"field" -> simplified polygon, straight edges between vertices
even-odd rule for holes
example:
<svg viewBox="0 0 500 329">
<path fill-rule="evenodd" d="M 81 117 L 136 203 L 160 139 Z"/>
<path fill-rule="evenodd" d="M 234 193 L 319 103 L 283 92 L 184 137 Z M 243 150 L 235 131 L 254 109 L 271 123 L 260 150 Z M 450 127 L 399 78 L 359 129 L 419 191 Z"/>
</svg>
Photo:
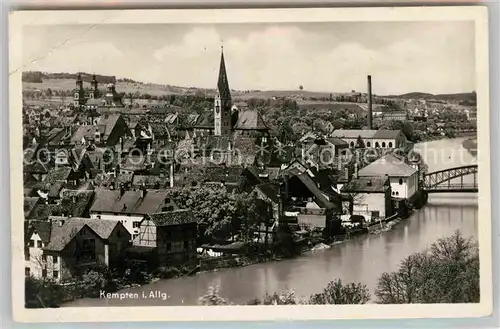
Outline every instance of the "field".
<svg viewBox="0 0 500 329">
<path fill-rule="evenodd" d="M 199 89 L 193 88 L 179 87 L 167 85 L 137 83 L 117 81 L 116 88 L 117 92 L 148 94 L 155 96 L 177 94 L 193 94 L 198 91 L 208 94 L 212 94 L 216 90 Z M 232 95 L 235 100 L 247 100 L 253 98 L 259 98 L 266 99 L 274 97 L 284 97 L 300 99 L 314 97 L 320 98 L 329 97 L 330 93 L 326 92 L 317 92 L 301 90 L 279 90 L 257 91 L 244 92 L 233 90 Z M 46 90 L 50 88 L 52 90 L 63 90 L 68 91 L 75 88 L 75 79 L 51 79 L 45 78 L 42 83 L 23 82 L 23 89 L 28 90 Z M 84 81 L 84 88 L 90 85 Z M 100 88 L 104 88 L 103 84 L 100 84 Z M 339 93 L 334 93 L 334 95 L 339 95 Z"/>
</svg>

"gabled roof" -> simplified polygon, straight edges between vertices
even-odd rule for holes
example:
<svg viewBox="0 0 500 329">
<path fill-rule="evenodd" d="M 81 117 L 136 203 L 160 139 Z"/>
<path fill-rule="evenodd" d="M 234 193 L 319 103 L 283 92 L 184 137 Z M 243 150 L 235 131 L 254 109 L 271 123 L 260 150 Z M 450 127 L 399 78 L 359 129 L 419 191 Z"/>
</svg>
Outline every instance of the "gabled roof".
<svg viewBox="0 0 500 329">
<path fill-rule="evenodd" d="M 401 133 L 401 130 L 384 130 L 380 129 L 382 130 L 377 130 L 374 136 L 375 139 L 394 139 L 398 137 Z"/>
<path fill-rule="evenodd" d="M 157 226 L 170 226 L 188 224 L 192 223 L 196 223 L 196 220 L 191 210 L 183 209 L 178 209 L 180 210 L 175 210 L 167 212 L 162 212 L 151 214 L 145 218 L 149 218 Z"/>
<path fill-rule="evenodd" d="M 334 207 L 334 204 L 328 200 L 328 199 L 318 187 L 314 181 L 312 179 L 307 172 L 304 172 L 300 174 L 294 174 L 306 187 L 314 196 L 316 202 L 320 207 L 329 209 Z"/>
<path fill-rule="evenodd" d="M 153 189 L 147 190 L 145 196 L 142 198 L 142 191 L 125 191 L 122 196 L 119 190 L 113 190 L 97 189 L 95 196 L 95 200 L 90 210 L 92 212 L 105 212 L 129 214 L 150 214 L 161 210 L 162 206 L 165 204 L 165 200 L 168 199 L 168 192 L 165 190 L 155 190 Z"/>
<path fill-rule="evenodd" d="M 384 193 L 389 186 L 388 183 L 388 177 L 384 176 L 385 177 L 363 177 L 353 178 L 347 183 L 342 187 L 341 191 L 346 193 L 353 192 L 359 193 L 364 192 L 377 192 Z"/>
<path fill-rule="evenodd" d="M 24 200 L 24 214 L 25 218 L 29 217 L 29 216 L 35 207 L 38 203 L 40 199 L 40 197 L 25 197 Z"/>
<path fill-rule="evenodd" d="M 241 130 L 268 130 L 268 128 L 265 124 L 259 112 L 255 110 L 239 110 L 237 113 L 237 120 L 235 126 L 234 124 L 234 129 Z"/>
<path fill-rule="evenodd" d="M 361 135 L 361 138 L 374 138 L 375 134 L 376 134 L 377 130 L 351 130 L 337 129 L 339 130 L 335 130 L 332 134 L 332 137 L 341 138 L 339 139 L 346 138 L 352 139 L 360 137 Z"/>
<path fill-rule="evenodd" d="M 44 182 L 52 184 L 59 182 L 64 181 L 68 179 L 72 171 L 73 170 L 69 167 L 57 167 L 50 170 Z"/>
<path fill-rule="evenodd" d="M 83 218 L 67 218 L 60 227 L 59 221 L 52 221 L 50 240 L 49 244 L 43 249 L 53 251 L 62 251 L 85 226 L 86 226 L 100 238 L 104 240 L 107 240 L 117 225 L 122 225 L 120 222 L 112 220 L 99 220 Z"/>
<path fill-rule="evenodd" d="M 270 183 L 266 183 L 255 186 L 255 188 L 260 190 L 267 197 L 275 203 L 279 203 L 279 196 L 278 198 L 280 188 L 278 184 Z"/>
<path fill-rule="evenodd" d="M 49 243 L 50 239 L 51 231 L 51 222 L 46 220 L 34 220 L 30 222 L 31 230 L 30 234 L 37 233 L 40 238 L 45 245 Z"/>
<path fill-rule="evenodd" d="M 391 154 L 388 154 L 379 159 L 378 159 L 360 170 L 358 171 L 359 176 L 372 177 L 383 176 L 387 175 L 390 177 L 409 177 L 417 172 L 415 168 L 408 164 L 406 162 L 404 158 L 398 158 Z"/>
</svg>

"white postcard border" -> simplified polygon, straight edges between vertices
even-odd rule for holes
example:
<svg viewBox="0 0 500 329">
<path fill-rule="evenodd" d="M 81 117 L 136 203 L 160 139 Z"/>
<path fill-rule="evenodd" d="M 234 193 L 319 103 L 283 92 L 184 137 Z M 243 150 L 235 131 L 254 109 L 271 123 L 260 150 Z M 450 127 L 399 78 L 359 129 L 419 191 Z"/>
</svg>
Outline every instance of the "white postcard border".
<svg viewBox="0 0 500 329">
<path fill-rule="evenodd" d="M 135 321 L 241 321 L 296 320 L 428 318 L 459 318 L 489 316 L 492 312 L 491 199 L 490 137 L 488 34 L 488 12 L 485 6 L 463 6 L 456 7 L 349 8 L 291 9 L 143 10 L 61 11 L 34 11 L 12 12 L 9 18 L 9 97 L 10 151 L 12 247 L 12 295 L 14 320 L 22 322 L 112 322 Z M 22 63 L 22 26 L 27 25 L 111 24 L 224 23 L 293 22 L 406 21 L 447 21 L 451 20 L 471 20 L 476 22 L 476 90 L 478 97 L 478 163 L 480 167 L 478 177 L 480 188 L 478 198 L 479 207 L 478 234 L 480 249 L 480 278 L 481 302 L 476 304 L 338 305 L 272 306 L 209 306 L 127 307 L 84 307 L 49 309 L 24 309 L 23 209 L 22 122 L 22 92 L 21 73 L 30 63 Z"/>
</svg>

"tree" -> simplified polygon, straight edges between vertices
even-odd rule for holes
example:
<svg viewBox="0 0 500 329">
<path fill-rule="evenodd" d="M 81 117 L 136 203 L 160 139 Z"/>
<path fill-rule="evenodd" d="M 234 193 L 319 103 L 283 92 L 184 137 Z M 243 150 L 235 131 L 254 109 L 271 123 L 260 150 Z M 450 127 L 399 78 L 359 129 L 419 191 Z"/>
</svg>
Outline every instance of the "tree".
<svg viewBox="0 0 500 329">
<path fill-rule="evenodd" d="M 51 279 L 45 278 L 38 279 L 31 276 L 25 277 L 25 308 L 47 308 L 58 307 L 67 297 L 66 290 Z"/>
<path fill-rule="evenodd" d="M 199 305 L 204 306 L 227 305 L 229 304 L 227 300 L 219 295 L 219 287 L 210 286 L 208 290 L 207 294 L 203 295 L 204 296 L 199 297 L 198 302 Z"/>
<path fill-rule="evenodd" d="M 53 93 L 51 89 L 49 88 L 48 87 L 46 94 L 47 98 L 50 100 L 52 99 Z"/>
<path fill-rule="evenodd" d="M 362 136 L 358 136 L 356 143 L 356 148 L 365 148 L 365 144 L 362 138 L 360 137 Z"/>
<path fill-rule="evenodd" d="M 337 279 L 329 283 L 322 293 L 310 295 L 309 304 L 364 304 L 368 302 L 371 297 L 368 289 L 366 286 L 359 283 L 349 283 L 344 285 L 340 279 Z"/>
<path fill-rule="evenodd" d="M 304 87 L 301 85 L 300 84 L 299 89 L 302 91 Z"/>
<path fill-rule="evenodd" d="M 479 281 L 479 258 L 477 245 L 472 239 L 463 237 L 458 230 L 452 236 L 440 239 L 423 252 L 411 255 L 402 261 L 399 270 L 391 273 L 383 273 L 379 280 L 376 292 L 379 303 L 388 304 L 419 303 L 478 303 L 480 298 Z"/>
</svg>

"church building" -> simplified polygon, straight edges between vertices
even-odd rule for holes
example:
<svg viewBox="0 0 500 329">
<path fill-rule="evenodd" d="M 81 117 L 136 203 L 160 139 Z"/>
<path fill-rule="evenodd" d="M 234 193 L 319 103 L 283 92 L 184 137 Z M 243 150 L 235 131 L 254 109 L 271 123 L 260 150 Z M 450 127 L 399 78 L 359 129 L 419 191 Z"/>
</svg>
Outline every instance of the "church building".
<svg viewBox="0 0 500 329">
<path fill-rule="evenodd" d="M 266 136 L 270 133 L 261 116 L 257 110 L 249 109 L 239 109 L 232 105 L 231 91 L 229 86 L 223 50 L 221 54 L 219 73 L 216 96 L 215 94 L 213 111 L 209 111 L 199 117 L 194 127 L 196 132 L 209 135 L 230 137 L 241 136 L 255 136 L 253 137 Z"/>
<path fill-rule="evenodd" d="M 73 104 L 75 107 L 84 108 L 88 110 L 95 110 L 99 107 L 123 107 L 122 98 L 120 94 L 116 92 L 115 84 L 111 83 L 107 83 L 105 92 L 102 94 L 98 87 L 98 84 L 95 73 L 92 77 L 90 84 L 90 88 L 87 93 L 83 86 L 83 82 L 81 74 L 77 74 L 76 87 L 74 91 L 74 100 Z"/>
</svg>

